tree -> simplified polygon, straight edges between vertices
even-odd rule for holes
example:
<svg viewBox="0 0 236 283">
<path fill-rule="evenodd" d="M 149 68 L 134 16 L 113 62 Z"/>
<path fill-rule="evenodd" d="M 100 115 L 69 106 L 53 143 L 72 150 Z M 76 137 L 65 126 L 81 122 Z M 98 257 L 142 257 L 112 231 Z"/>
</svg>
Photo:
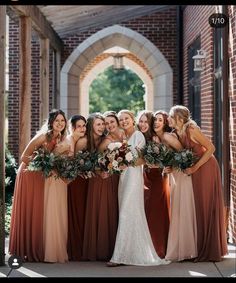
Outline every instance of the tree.
<svg viewBox="0 0 236 283">
<path fill-rule="evenodd" d="M 89 109 L 90 113 L 97 112 L 104 112 L 108 110 L 112 110 L 117 112 L 122 109 L 126 109 L 131 110 L 136 114 L 140 110 L 144 109 L 145 105 L 143 97 L 145 93 L 145 91 L 142 80 L 133 72 L 129 69 L 118 70 L 114 70 L 111 66 L 98 76 L 92 83 L 89 91 L 90 105 Z"/>
</svg>

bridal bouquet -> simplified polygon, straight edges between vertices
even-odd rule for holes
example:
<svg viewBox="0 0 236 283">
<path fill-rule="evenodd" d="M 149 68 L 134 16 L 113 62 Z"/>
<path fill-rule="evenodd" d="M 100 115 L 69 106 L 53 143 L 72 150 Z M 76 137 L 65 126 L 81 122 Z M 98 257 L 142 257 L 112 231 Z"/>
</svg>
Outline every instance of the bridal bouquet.
<svg viewBox="0 0 236 283">
<path fill-rule="evenodd" d="M 160 166 L 159 167 L 159 168 L 163 168 L 168 166 L 172 166 L 174 163 L 174 151 L 166 146 L 165 144 L 161 143 L 157 143 L 153 141 L 149 141 L 141 151 L 141 155 L 142 155 L 147 164 Z"/>
<path fill-rule="evenodd" d="M 196 156 L 192 151 L 193 150 L 188 149 L 184 149 L 182 150 L 174 153 L 174 162 L 173 166 L 178 170 L 180 170 L 182 171 L 189 167 L 190 167 L 197 161 L 197 157 Z"/>
<path fill-rule="evenodd" d="M 130 148 L 130 144 L 129 146 L 126 140 L 122 142 L 113 142 L 109 144 L 107 149 L 103 153 L 99 153 L 97 162 L 99 170 L 107 172 L 111 174 L 115 173 L 119 174 L 123 171 L 126 166 L 135 166 L 136 159 L 137 159 L 135 155 L 133 153 Z"/>
<path fill-rule="evenodd" d="M 95 167 L 97 159 L 97 155 L 99 155 L 95 152 L 90 153 L 89 151 L 85 150 L 83 151 L 78 151 L 75 156 L 74 161 L 74 165 L 76 169 L 77 167 L 77 175 L 78 175 L 84 178 L 90 178 L 95 175 L 94 170 L 95 172 Z"/>
<path fill-rule="evenodd" d="M 51 175 L 51 171 L 53 170 L 56 157 L 52 152 L 50 153 L 46 148 L 42 147 L 39 148 L 33 152 L 33 156 L 27 167 L 27 170 L 32 171 L 42 171 L 42 172 L 45 177 L 49 177 Z"/>
</svg>

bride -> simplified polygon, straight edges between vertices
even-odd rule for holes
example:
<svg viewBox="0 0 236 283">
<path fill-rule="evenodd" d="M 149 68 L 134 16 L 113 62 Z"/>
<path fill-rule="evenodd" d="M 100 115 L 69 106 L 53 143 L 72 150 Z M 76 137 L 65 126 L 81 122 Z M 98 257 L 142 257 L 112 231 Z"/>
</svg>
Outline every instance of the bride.
<svg viewBox="0 0 236 283">
<path fill-rule="evenodd" d="M 171 262 L 159 258 L 155 251 L 151 238 L 145 214 L 144 205 L 143 178 L 142 165 L 143 161 L 139 158 L 135 167 L 129 167 L 123 171 L 120 177 L 118 190 L 119 212 L 119 220 L 115 246 L 111 260 L 106 265 L 110 267 L 117 266 L 122 264 L 131 265 L 142 265 L 144 266 L 166 264 Z M 145 144 L 145 139 L 143 135 L 140 131 L 136 131 L 134 125 L 135 124 L 134 115 L 130 110 L 121 110 L 118 114 L 121 128 L 124 130 L 129 144 L 130 144 L 134 154 L 137 154 L 136 148 L 142 148 Z"/>
</svg>

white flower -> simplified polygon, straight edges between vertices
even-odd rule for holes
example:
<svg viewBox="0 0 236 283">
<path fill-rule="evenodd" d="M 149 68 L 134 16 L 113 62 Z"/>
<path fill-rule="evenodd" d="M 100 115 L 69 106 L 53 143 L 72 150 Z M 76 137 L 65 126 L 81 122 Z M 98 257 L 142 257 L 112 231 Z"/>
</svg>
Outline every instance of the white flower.
<svg viewBox="0 0 236 283">
<path fill-rule="evenodd" d="M 117 169 L 119 164 L 116 160 L 113 160 L 112 165 L 115 169 Z"/>
<path fill-rule="evenodd" d="M 108 145 L 108 149 L 112 151 L 113 150 L 117 148 L 119 148 L 123 145 L 122 144 L 121 142 L 113 142 Z"/>
<path fill-rule="evenodd" d="M 131 152 L 128 152 L 127 154 L 126 152 L 125 159 L 129 162 L 133 160 L 133 156 Z"/>
</svg>

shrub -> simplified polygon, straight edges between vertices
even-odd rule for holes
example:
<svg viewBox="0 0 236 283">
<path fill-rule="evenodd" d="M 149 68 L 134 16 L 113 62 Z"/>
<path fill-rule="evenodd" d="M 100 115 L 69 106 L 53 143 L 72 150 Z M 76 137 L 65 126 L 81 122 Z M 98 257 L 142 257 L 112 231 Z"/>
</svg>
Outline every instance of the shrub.
<svg viewBox="0 0 236 283">
<path fill-rule="evenodd" d="M 17 164 L 14 157 L 10 152 L 6 146 L 5 155 L 5 205 L 6 203 L 5 212 L 5 231 L 6 235 L 9 235 L 10 229 L 10 224 L 12 205 L 12 197 L 14 192 L 14 188 L 17 171 Z"/>
</svg>

